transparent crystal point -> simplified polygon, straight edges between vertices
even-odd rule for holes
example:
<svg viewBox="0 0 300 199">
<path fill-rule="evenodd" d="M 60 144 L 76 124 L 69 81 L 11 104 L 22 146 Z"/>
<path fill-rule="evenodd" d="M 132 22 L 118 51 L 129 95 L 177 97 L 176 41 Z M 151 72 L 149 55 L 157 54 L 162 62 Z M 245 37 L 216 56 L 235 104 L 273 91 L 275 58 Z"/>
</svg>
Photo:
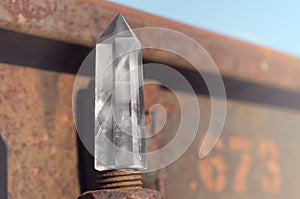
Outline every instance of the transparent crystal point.
<svg viewBox="0 0 300 199">
<path fill-rule="evenodd" d="M 142 169 L 146 169 L 145 148 L 144 138 L 145 132 L 143 81 L 142 61 L 141 52 L 141 44 L 121 14 L 119 14 L 112 22 L 97 41 L 96 48 L 96 62 L 95 85 L 95 169 L 100 171 L 125 168 Z"/>
</svg>

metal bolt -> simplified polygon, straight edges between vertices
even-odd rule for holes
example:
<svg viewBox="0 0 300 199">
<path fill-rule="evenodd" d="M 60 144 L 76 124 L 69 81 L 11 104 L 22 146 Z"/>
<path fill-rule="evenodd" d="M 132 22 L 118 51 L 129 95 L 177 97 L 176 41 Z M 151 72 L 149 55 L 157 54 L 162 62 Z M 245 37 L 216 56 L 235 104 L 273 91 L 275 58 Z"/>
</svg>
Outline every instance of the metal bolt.
<svg viewBox="0 0 300 199">
<path fill-rule="evenodd" d="M 119 189 L 117 188 L 126 189 L 142 189 L 142 183 L 143 185 L 141 172 L 137 171 L 138 170 L 126 169 L 121 169 L 119 170 L 101 171 L 97 177 L 96 179 L 99 186 L 98 188 L 101 189 Z"/>
<path fill-rule="evenodd" d="M 78 199 L 146 199 L 144 198 L 151 199 L 163 199 L 162 195 L 158 191 L 147 189 L 142 189 L 142 177 L 141 172 L 135 170 L 129 169 L 121 169 L 119 170 L 115 170 L 105 171 L 99 172 L 97 178 L 97 182 L 99 190 L 93 191 L 89 191 L 81 195 Z"/>
</svg>

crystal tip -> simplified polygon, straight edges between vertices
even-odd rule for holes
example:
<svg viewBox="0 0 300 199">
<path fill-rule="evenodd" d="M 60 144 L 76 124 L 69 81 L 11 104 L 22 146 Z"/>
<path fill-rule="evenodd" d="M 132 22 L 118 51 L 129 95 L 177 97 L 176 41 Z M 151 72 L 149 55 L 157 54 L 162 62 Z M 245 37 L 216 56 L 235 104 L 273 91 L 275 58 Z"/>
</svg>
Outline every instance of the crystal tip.
<svg viewBox="0 0 300 199">
<path fill-rule="evenodd" d="M 118 14 L 109 25 L 107 28 L 99 38 L 98 37 L 97 43 L 101 43 L 107 39 L 115 35 L 123 33 L 122 34 L 122 35 L 131 37 L 134 36 L 135 36 L 132 30 L 128 24 L 124 17 L 121 13 L 118 13 Z"/>
</svg>

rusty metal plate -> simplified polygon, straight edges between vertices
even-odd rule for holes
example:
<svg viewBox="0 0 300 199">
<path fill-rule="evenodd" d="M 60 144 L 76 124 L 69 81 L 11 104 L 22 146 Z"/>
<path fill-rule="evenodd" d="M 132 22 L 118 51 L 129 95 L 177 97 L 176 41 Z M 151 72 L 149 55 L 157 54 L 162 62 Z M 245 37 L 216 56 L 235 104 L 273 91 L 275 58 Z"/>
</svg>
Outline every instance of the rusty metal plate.
<svg viewBox="0 0 300 199">
<path fill-rule="evenodd" d="M 76 198 L 79 193 L 79 187 L 77 165 L 77 156 L 76 135 L 73 120 L 71 105 L 71 98 L 74 76 L 66 74 L 33 69 L 10 65 L 0 64 L 0 133 L 7 150 L 7 180 L 8 194 L 10 199 L 40 198 L 67 199 Z"/>
<path fill-rule="evenodd" d="M 203 96 L 198 97 L 201 108 L 201 116 L 200 129 L 196 138 L 187 152 L 178 160 L 164 170 L 164 191 L 166 198 L 185 198 L 226 199 L 231 198 L 248 199 L 253 198 L 276 199 L 288 198 L 295 199 L 300 198 L 300 190 L 297 188 L 300 183 L 300 173 L 299 166 L 300 162 L 299 155 L 300 145 L 299 147 L 300 112 L 273 106 L 262 105 L 231 100 L 228 101 L 228 108 L 227 117 L 223 132 L 217 144 L 211 153 L 204 159 L 198 160 L 198 153 L 203 136 L 206 132 L 208 126 L 210 115 L 210 98 Z M 164 128 L 160 134 L 163 139 L 162 146 L 170 141 L 176 132 L 180 118 L 180 110 L 176 102 L 173 107 L 173 112 L 168 119 Z M 187 93 L 180 93 L 185 100 L 182 104 L 189 103 L 191 96 Z"/>
<path fill-rule="evenodd" d="M 123 189 L 117 189 L 115 190 L 107 190 L 93 191 L 87 192 L 81 195 L 78 199 L 146 199 L 144 198 L 151 199 L 163 199 L 160 193 L 157 191 L 152 190 L 148 189 L 127 189 L 129 190 Z"/>
<path fill-rule="evenodd" d="M 146 27 L 164 27 L 174 29 L 186 34 L 194 39 L 202 45 L 214 59 L 222 74 L 227 76 L 280 88 L 299 91 L 300 79 L 297 77 L 300 72 L 300 60 L 265 48 L 259 47 L 235 40 L 193 27 L 159 17 L 105 1 L 93 0 L 64 0 L 60 1 L 52 0 L 42 0 L 38 1 L 26 0 L 1 0 L 0 9 L 0 27 L 28 34 L 31 34 L 52 39 L 74 43 L 93 47 L 97 38 L 104 29 L 108 25 L 118 12 L 122 12 L 130 24 L 133 28 Z M 164 52 L 148 50 L 144 52 L 144 58 L 150 61 L 154 61 L 187 68 L 191 67 L 188 63 L 179 59 L 175 56 Z M 168 43 L 177 46 L 177 42 L 159 33 L 153 38 L 140 35 L 141 44 L 154 43 L 158 45 Z M 189 46 L 180 45 L 183 50 L 192 53 L 194 49 Z M 198 59 L 198 55 L 194 55 L 194 59 Z"/>
</svg>

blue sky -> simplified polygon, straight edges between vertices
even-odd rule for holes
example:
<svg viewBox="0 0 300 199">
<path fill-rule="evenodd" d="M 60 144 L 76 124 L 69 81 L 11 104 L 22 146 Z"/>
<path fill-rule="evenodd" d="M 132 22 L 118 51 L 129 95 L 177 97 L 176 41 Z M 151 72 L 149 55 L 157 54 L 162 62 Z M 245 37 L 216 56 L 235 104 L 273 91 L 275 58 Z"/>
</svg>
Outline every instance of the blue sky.
<svg viewBox="0 0 300 199">
<path fill-rule="evenodd" d="M 277 1 L 279 0 L 254 0 L 250 1 L 236 0 L 192 0 L 187 1 L 179 0 L 139 0 L 135 1 L 131 0 L 127 1 L 121 0 L 111 0 L 111 1 L 171 19 L 185 23 L 214 32 L 266 47 L 292 55 L 300 58 L 300 3 L 295 0 Z"/>
</svg>

